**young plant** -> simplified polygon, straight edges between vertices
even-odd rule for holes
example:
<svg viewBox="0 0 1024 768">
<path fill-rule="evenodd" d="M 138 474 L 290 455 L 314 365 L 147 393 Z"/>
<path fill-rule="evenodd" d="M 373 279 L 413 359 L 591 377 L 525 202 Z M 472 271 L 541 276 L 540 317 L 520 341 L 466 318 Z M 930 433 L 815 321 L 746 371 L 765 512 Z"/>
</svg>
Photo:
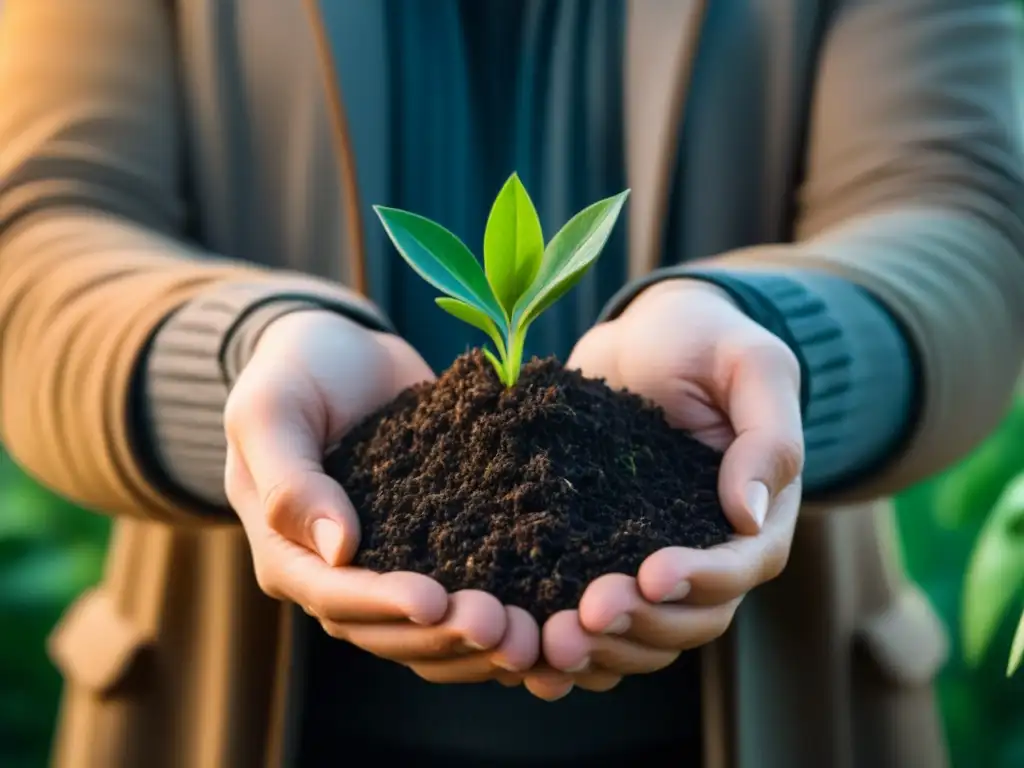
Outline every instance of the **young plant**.
<svg viewBox="0 0 1024 768">
<path fill-rule="evenodd" d="M 452 315 L 486 333 L 495 346 L 496 354 L 485 348 L 484 353 L 507 388 L 513 387 L 519 378 L 527 330 L 537 317 L 577 284 L 604 248 L 630 190 L 594 203 L 572 217 L 546 246 L 537 212 L 517 174 L 513 173 L 501 188 L 491 209 L 485 229 L 483 266 L 461 240 L 445 228 L 427 218 L 398 209 L 373 206 L 394 245 L 405 261 L 425 280 L 446 295 L 435 300 L 440 307 Z"/>
</svg>

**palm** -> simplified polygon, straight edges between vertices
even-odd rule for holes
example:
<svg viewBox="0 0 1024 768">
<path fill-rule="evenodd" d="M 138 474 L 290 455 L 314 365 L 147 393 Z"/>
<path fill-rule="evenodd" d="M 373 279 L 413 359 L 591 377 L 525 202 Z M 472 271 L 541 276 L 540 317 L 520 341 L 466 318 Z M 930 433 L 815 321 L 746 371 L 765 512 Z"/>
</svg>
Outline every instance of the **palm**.
<svg viewBox="0 0 1024 768">
<path fill-rule="evenodd" d="M 724 450 L 735 438 L 719 388 L 709 379 L 707 358 L 713 352 L 696 338 L 689 344 L 666 346 L 662 340 L 643 336 L 631 338 L 627 349 L 616 349 L 611 326 L 598 326 L 582 337 L 576 346 L 568 362 L 569 367 L 578 367 L 587 375 L 603 378 L 614 388 L 624 388 L 650 400 L 662 408 L 670 425 L 688 432 L 702 442 L 718 450 Z"/>
<path fill-rule="evenodd" d="M 434 378 L 431 369 L 408 344 L 392 334 L 359 332 L 339 333 L 340 322 L 348 322 L 327 313 L 306 313 L 282 319 L 281 323 L 290 323 L 285 333 L 279 333 L 275 350 L 280 386 L 288 389 L 290 397 L 301 404 L 311 421 L 321 425 L 327 444 L 335 442 L 358 421 L 392 400 L 405 389 L 417 383 Z M 352 365 L 352 360 L 359 360 L 359 366 Z"/>
</svg>

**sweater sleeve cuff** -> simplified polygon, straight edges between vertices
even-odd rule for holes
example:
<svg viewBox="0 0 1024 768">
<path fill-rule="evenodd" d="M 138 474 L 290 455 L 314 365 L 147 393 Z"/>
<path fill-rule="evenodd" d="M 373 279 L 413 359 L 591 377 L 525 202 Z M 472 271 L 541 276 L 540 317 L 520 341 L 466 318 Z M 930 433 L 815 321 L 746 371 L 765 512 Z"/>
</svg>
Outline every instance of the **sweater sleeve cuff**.
<svg viewBox="0 0 1024 768">
<path fill-rule="evenodd" d="M 606 306 L 601 319 L 612 319 L 645 288 L 661 280 L 673 278 L 699 279 L 712 283 L 729 294 L 744 313 L 784 341 L 795 354 L 801 366 L 801 397 L 806 455 L 804 477 L 805 493 L 808 497 L 838 491 L 874 473 L 902 447 L 915 421 L 914 405 L 919 385 L 912 351 L 899 325 L 882 304 L 861 288 L 845 280 L 808 271 L 762 272 L 732 271 L 683 265 L 659 270 L 623 288 Z"/>
<path fill-rule="evenodd" d="M 392 331 L 390 323 L 362 298 L 332 287 L 314 288 L 269 283 L 223 284 L 185 304 L 165 321 L 155 334 L 138 367 L 136 403 L 140 433 L 134 443 L 151 482 L 163 493 L 212 521 L 233 519 L 223 487 L 227 445 L 222 416 L 231 386 L 252 354 L 262 332 L 275 320 L 296 310 L 327 309 L 344 315 L 376 331 Z"/>
</svg>

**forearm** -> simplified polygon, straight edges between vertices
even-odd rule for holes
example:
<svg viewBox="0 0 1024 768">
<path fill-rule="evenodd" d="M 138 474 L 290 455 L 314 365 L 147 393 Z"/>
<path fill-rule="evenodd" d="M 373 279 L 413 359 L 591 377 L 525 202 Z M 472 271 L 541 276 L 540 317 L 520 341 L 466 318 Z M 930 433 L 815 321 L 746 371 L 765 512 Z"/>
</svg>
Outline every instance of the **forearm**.
<svg viewBox="0 0 1024 768">
<path fill-rule="evenodd" d="M 795 243 L 758 246 L 723 254 L 690 267 L 743 277 L 762 272 L 800 279 L 817 292 L 844 336 L 852 367 L 846 374 L 860 401 L 874 396 L 878 411 L 897 414 L 906 398 L 900 385 L 890 390 L 885 381 L 904 370 L 903 353 L 884 354 L 886 345 L 906 349 L 914 368 L 911 409 L 902 441 L 887 430 L 860 438 L 887 448 L 874 464 L 829 487 L 818 498 L 836 503 L 892 495 L 965 457 L 999 422 L 1009 403 L 1024 357 L 1024 145 L 1019 77 L 1022 60 L 1019 7 L 1010 0 L 906 0 L 896 3 L 839 0 L 822 53 L 811 112 L 804 177 L 799 191 Z M 873 330 L 856 330 L 871 314 L 868 297 L 886 309 L 903 339 L 872 321 Z M 862 414 L 850 429 L 879 430 L 884 425 L 869 418 L 868 404 L 847 412 Z M 849 289 L 823 287 L 827 276 L 848 285 Z M 809 370 L 812 392 L 818 375 Z"/>
<path fill-rule="evenodd" d="M 997 425 L 1009 404 L 1024 354 L 1024 239 L 1013 214 L 993 202 L 990 218 L 966 211 L 963 203 L 956 207 L 905 207 L 851 220 L 797 244 L 756 247 L 656 272 L 623 290 L 606 311 L 611 314 L 651 281 L 673 277 L 702 277 L 730 289 L 749 315 L 787 341 L 803 364 L 807 449 L 807 485 L 810 497 L 838 501 L 867 499 L 894 494 L 961 459 Z"/>
<path fill-rule="evenodd" d="M 0 437 L 15 460 L 49 487 L 89 508 L 99 511 L 162 516 L 174 513 L 167 502 L 148 486 L 131 451 L 127 408 L 132 372 L 140 349 L 154 329 L 168 313 L 207 286 L 223 281 L 252 279 L 250 269 L 229 263 L 202 263 L 188 247 L 127 220 L 91 210 L 55 208 L 24 217 L 4 231 L 0 248 Z"/>
<path fill-rule="evenodd" d="M 187 201 L 180 196 L 187 162 L 178 128 L 189 121 L 182 115 L 172 7 L 161 0 L 67 2 L 63 0 L 8 0 L 4 5 L 0 67 L 0 440 L 21 465 L 48 486 L 92 510 L 179 522 L 195 522 L 194 508 L 157 481 L 146 456 L 165 457 L 165 446 L 138 429 L 148 409 L 139 374 L 154 365 L 151 379 L 159 392 L 175 377 L 182 382 L 215 368 L 230 326 L 265 301 L 296 296 L 364 315 L 374 313 L 366 302 L 340 286 L 229 261 L 185 242 Z M 220 390 L 198 381 L 183 399 L 216 403 Z M 180 368 L 174 361 L 176 344 L 203 350 L 206 356 L 179 355 Z M 243 330 L 232 348 L 243 354 L 247 334 Z"/>
<path fill-rule="evenodd" d="M 387 325 L 370 304 L 343 287 L 295 274 L 276 272 L 218 259 L 133 222 L 90 209 L 55 209 L 25 217 L 5 231 L 0 246 L 0 438 L 15 460 L 48 487 L 92 510 L 190 523 L 197 509 L 190 495 L 174 491 L 192 487 L 198 480 L 168 483 L 165 474 L 153 469 L 168 465 L 172 479 L 185 478 L 213 451 L 214 463 L 203 465 L 204 478 L 224 469 L 220 415 L 226 393 L 226 376 L 243 360 L 263 325 L 292 302 L 334 308 L 373 326 Z M 159 412 L 150 423 L 139 418 Z"/>
<path fill-rule="evenodd" d="M 991 218 L 965 211 L 965 204 L 926 208 L 908 207 L 855 219 L 791 248 L 770 247 L 762 255 L 750 250 L 718 259 L 716 267 L 745 275 L 752 271 L 795 271 L 834 276 L 864 290 L 885 306 L 900 328 L 916 367 L 916 391 L 911 403 L 914 415 L 906 438 L 872 474 L 830 496 L 834 501 L 853 500 L 891 495 L 946 468 L 966 455 L 999 423 L 1008 408 L 1024 355 L 1024 235 L 1014 213 L 993 203 Z M 883 389 L 893 367 L 884 357 L 875 357 Z M 878 392 L 881 400 L 893 394 Z"/>
</svg>

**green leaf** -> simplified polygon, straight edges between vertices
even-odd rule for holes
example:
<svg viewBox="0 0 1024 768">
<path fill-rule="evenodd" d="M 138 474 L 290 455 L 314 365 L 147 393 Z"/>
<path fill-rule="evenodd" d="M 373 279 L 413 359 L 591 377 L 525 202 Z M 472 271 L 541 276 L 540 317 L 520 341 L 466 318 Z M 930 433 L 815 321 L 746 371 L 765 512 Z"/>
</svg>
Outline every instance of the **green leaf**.
<svg viewBox="0 0 1024 768">
<path fill-rule="evenodd" d="M 535 207 L 517 174 L 513 173 L 505 183 L 495 199 L 488 218 L 484 238 L 484 261 L 487 280 L 499 302 L 510 317 L 520 296 L 530 287 L 541 265 L 544 252 L 543 232 Z"/>
<path fill-rule="evenodd" d="M 490 337 L 502 358 L 506 356 L 505 346 L 498 328 L 494 322 L 486 313 L 474 306 L 453 298 L 439 297 L 434 300 L 440 308 L 462 321 L 483 331 Z"/>
<path fill-rule="evenodd" d="M 501 382 L 507 386 L 510 386 L 508 376 L 502 364 L 489 349 L 484 348 L 483 353 L 495 369 Z"/>
<path fill-rule="evenodd" d="M 961 629 L 965 656 L 969 664 L 975 665 L 983 658 L 1016 594 L 1024 587 L 1024 473 L 1020 473 L 1009 485 L 1000 498 L 981 531 L 969 561 L 962 600 L 962 618 Z"/>
<path fill-rule="evenodd" d="M 422 278 L 439 290 L 452 297 L 482 310 L 502 329 L 505 325 L 504 313 L 493 294 L 481 265 L 461 240 L 442 226 L 424 217 L 401 210 L 379 206 L 374 207 L 391 240 L 402 257 Z"/>
<path fill-rule="evenodd" d="M 617 195 L 594 203 L 575 215 L 554 237 L 546 248 L 540 269 L 532 285 L 516 304 L 512 323 L 514 327 L 527 327 L 544 311 L 579 282 L 589 267 L 594 263 L 606 243 L 629 194 L 629 189 Z"/>
<path fill-rule="evenodd" d="M 1022 612 L 1013 641 L 1007 669 L 1007 677 L 1014 675 L 1024 661 L 1024 610 Z"/>
</svg>

